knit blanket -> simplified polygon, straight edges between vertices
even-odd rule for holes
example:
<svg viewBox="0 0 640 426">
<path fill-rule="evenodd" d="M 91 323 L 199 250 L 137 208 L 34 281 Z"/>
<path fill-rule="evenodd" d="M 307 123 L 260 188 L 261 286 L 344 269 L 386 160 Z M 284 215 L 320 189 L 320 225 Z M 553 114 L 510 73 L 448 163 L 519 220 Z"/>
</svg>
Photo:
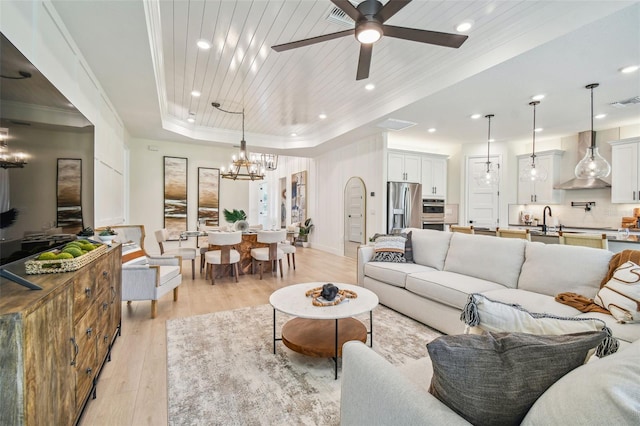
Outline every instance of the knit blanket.
<svg viewBox="0 0 640 426">
<path fill-rule="evenodd" d="M 594 303 L 593 299 L 574 293 L 568 292 L 555 295 L 555 300 L 560 303 L 573 307 L 583 312 L 597 312 L 609 314 L 609 311 Z M 630 261 L 640 265 L 640 250 L 623 250 L 612 257 L 609 263 L 609 269 L 607 274 L 601 282 L 600 287 L 601 288 L 612 278 L 616 269 L 624 263 Z"/>
</svg>

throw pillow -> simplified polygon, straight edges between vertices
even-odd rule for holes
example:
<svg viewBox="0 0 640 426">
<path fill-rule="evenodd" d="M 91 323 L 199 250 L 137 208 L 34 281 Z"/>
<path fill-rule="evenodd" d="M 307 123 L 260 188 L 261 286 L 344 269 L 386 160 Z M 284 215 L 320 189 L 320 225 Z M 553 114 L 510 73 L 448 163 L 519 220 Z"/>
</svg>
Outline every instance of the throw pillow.
<svg viewBox="0 0 640 426">
<path fill-rule="evenodd" d="M 468 326 L 467 333 L 482 333 L 482 331 L 497 332 L 514 332 L 529 333 L 539 335 L 559 335 L 590 331 L 605 331 L 608 337 L 599 345 L 596 351 L 597 356 L 602 357 L 617 351 L 619 342 L 611 336 L 611 332 L 604 321 L 596 318 L 570 317 L 564 317 L 543 313 L 533 313 L 516 304 L 509 304 L 489 299 L 480 293 L 473 293 L 469 297 L 461 315 L 461 319 Z"/>
<path fill-rule="evenodd" d="M 375 242 L 378 237 L 385 236 L 401 236 L 406 238 L 405 244 L 405 248 L 404 257 L 407 262 L 414 263 L 413 255 L 412 242 L 412 231 L 406 233 L 394 234 L 390 235 L 386 234 L 381 234 L 377 233 L 371 238 Z"/>
<path fill-rule="evenodd" d="M 405 263 L 404 250 L 406 238 L 401 236 L 382 235 L 375 238 L 375 254 L 371 261 L 388 262 Z"/>
<path fill-rule="evenodd" d="M 452 335 L 440 337 L 429 343 L 427 347 L 433 366 L 433 375 L 429 392 L 473 425 L 506 425 L 519 424 L 537 399 L 556 381 L 583 363 L 589 351 L 600 343 L 607 336 L 604 331 L 551 336 L 520 333 L 485 333 L 481 335 Z"/>
<path fill-rule="evenodd" d="M 616 269 L 612 277 L 599 291 L 594 300 L 596 304 L 606 309 L 621 323 L 627 323 L 640 322 L 640 266 L 633 262 L 629 261 L 623 264 Z"/>
<path fill-rule="evenodd" d="M 123 244 L 122 249 L 122 265 L 142 264 L 146 264 L 147 260 L 145 252 L 136 244 L 129 243 L 127 244 Z"/>
</svg>

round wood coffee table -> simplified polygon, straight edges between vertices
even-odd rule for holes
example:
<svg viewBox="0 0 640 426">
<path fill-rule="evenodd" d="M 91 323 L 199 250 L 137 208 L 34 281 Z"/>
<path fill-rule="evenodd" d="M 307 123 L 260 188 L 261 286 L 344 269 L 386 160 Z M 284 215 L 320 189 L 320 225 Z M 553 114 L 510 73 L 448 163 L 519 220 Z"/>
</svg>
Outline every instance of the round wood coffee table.
<svg viewBox="0 0 640 426">
<path fill-rule="evenodd" d="M 316 306 L 312 304 L 312 298 L 305 295 L 308 290 L 323 286 L 327 282 L 311 282 L 281 288 L 273 293 L 270 297 L 270 303 L 274 309 L 273 323 L 274 355 L 276 351 L 276 341 L 281 340 L 289 348 L 294 351 L 305 355 L 317 357 L 331 357 L 335 363 L 335 376 L 337 380 L 338 359 L 341 355 L 342 346 L 346 341 L 355 340 L 366 342 L 368 334 L 370 337 L 370 345 L 372 345 L 373 333 L 372 311 L 378 304 L 378 298 L 376 294 L 365 288 L 353 285 L 341 283 L 332 283 L 340 289 L 353 291 L 357 294 L 356 298 L 346 299 L 338 305 L 326 306 Z M 280 339 L 276 335 L 276 310 L 296 317 L 286 322 L 282 328 Z M 369 311 L 370 321 L 370 327 L 369 332 L 361 321 L 352 317 Z"/>
</svg>

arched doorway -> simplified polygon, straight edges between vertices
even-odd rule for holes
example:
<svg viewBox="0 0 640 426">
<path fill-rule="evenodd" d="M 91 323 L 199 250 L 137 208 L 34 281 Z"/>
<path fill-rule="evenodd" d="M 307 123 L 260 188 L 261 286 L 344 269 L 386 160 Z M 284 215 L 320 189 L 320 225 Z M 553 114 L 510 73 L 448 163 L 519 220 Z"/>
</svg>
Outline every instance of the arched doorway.
<svg viewBox="0 0 640 426">
<path fill-rule="evenodd" d="M 364 181 L 358 177 L 352 177 L 346 182 L 344 193 L 344 254 L 346 257 L 357 258 L 357 249 L 359 245 L 366 243 L 366 187 Z"/>
</svg>

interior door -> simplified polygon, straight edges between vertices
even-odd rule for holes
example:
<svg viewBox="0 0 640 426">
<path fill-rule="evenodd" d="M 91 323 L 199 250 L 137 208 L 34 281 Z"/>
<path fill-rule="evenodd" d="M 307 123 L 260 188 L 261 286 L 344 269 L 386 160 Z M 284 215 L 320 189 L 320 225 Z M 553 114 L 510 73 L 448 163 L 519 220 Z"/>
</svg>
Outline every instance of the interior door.
<svg viewBox="0 0 640 426">
<path fill-rule="evenodd" d="M 474 173 L 482 171 L 486 168 L 486 157 L 468 157 L 467 161 L 466 186 L 467 201 L 466 204 L 466 221 L 463 225 L 472 225 L 477 228 L 485 227 L 494 228 L 499 226 L 499 189 L 497 186 L 489 188 L 481 187 L 474 178 Z M 500 164 L 498 155 L 489 157 L 493 163 Z"/>
<path fill-rule="evenodd" d="M 345 187 L 344 201 L 345 209 L 345 233 L 344 238 L 345 252 L 345 256 L 353 257 L 356 254 L 357 246 L 366 242 L 366 191 L 364 183 L 361 178 L 351 177 Z"/>
</svg>

